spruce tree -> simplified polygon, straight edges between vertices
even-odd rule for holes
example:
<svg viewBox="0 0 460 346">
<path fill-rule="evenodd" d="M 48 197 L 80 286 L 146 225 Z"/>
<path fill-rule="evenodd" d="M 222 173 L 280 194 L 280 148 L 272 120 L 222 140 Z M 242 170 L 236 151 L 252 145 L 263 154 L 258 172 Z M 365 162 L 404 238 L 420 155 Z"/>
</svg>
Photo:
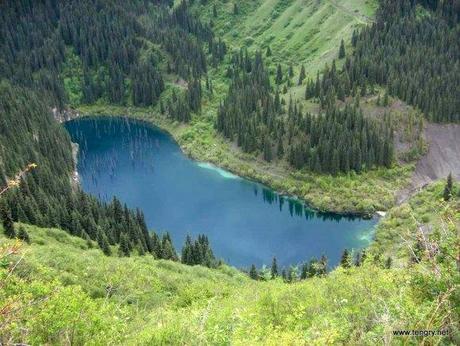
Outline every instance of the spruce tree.
<svg viewBox="0 0 460 346">
<path fill-rule="evenodd" d="M 317 272 L 317 275 L 326 275 L 328 266 L 328 258 L 324 255 L 322 255 L 319 262 L 319 268 Z"/>
<path fill-rule="evenodd" d="M 235 2 L 233 6 L 233 13 L 234 15 L 238 15 L 239 13 L 239 9 L 237 3 Z"/>
<path fill-rule="evenodd" d="M 344 42 L 342 38 L 340 45 L 338 58 L 341 59 L 343 59 L 345 56 L 345 51 Z"/>
<path fill-rule="evenodd" d="M 283 77 L 282 68 L 280 64 L 278 64 L 277 69 L 275 81 L 276 85 L 277 83 L 278 85 L 282 83 L 283 79 Z"/>
<path fill-rule="evenodd" d="M 280 136 L 279 139 L 277 149 L 277 153 L 278 159 L 282 159 L 284 155 L 284 148 L 283 144 L 282 139 Z"/>
<path fill-rule="evenodd" d="M 302 65 L 301 68 L 300 72 L 299 77 L 298 85 L 302 85 L 304 78 L 305 80 L 306 74 L 304 65 Z"/>
<path fill-rule="evenodd" d="M 305 280 L 308 276 L 309 268 L 309 264 L 306 262 L 302 264 L 301 269 L 300 278 L 301 280 Z"/>
<path fill-rule="evenodd" d="M 167 231 L 164 235 L 163 233 L 162 242 L 162 254 L 161 258 L 164 259 L 176 261 L 178 260 L 176 251 L 175 250 L 172 241 L 168 232 Z"/>
<path fill-rule="evenodd" d="M 21 225 L 19 228 L 18 234 L 18 238 L 24 241 L 29 244 L 30 244 L 30 239 L 29 235 L 24 227 Z"/>
<path fill-rule="evenodd" d="M 358 267 L 359 266 L 361 266 L 362 262 L 362 257 L 361 252 L 357 252 L 355 259 L 354 265 Z"/>
<path fill-rule="evenodd" d="M 2 203 L 1 207 L 0 208 L 1 216 L 4 230 L 4 234 L 9 238 L 14 238 L 16 237 L 16 233 L 11 215 L 11 212 L 9 208 L 6 203 Z"/>
<path fill-rule="evenodd" d="M 156 232 L 151 232 L 151 236 L 152 252 L 153 256 L 154 254 L 155 259 L 161 259 L 162 257 L 162 246 L 161 241 Z"/>
<path fill-rule="evenodd" d="M 106 256 L 110 256 L 111 254 L 111 250 L 107 237 L 104 233 L 101 228 L 99 228 L 97 234 L 97 242 L 100 248 Z M 128 252 L 129 254 L 129 250 L 128 248 Z"/>
<path fill-rule="evenodd" d="M 351 266 L 350 255 L 348 249 L 345 249 L 343 252 L 341 259 L 340 264 L 343 268 L 350 268 Z"/>
<path fill-rule="evenodd" d="M 181 257 L 181 261 L 183 264 L 192 265 L 197 263 L 194 263 L 193 253 L 191 237 L 188 235 L 187 235 L 185 243 L 182 249 Z"/>
<path fill-rule="evenodd" d="M 128 238 L 126 234 L 122 234 L 120 238 L 119 253 L 120 256 L 123 257 L 129 257 L 130 255 L 130 246 Z"/>
<path fill-rule="evenodd" d="M 273 56 L 272 55 L 272 52 L 270 46 L 267 46 L 266 52 L 266 56 L 269 57 Z"/>
<path fill-rule="evenodd" d="M 258 280 L 259 276 L 258 278 L 258 273 L 256 268 L 254 264 L 252 264 L 250 269 L 249 274 L 250 278 L 254 280 Z"/>
<path fill-rule="evenodd" d="M 385 263 L 385 267 L 386 269 L 390 269 L 392 265 L 392 258 L 389 256 L 386 261 Z"/>
<path fill-rule="evenodd" d="M 451 199 L 453 187 L 453 182 L 452 173 L 449 173 L 448 177 L 447 178 L 446 183 L 443 194 L 443 197 L 445 201 L 449 201 Z"/>
<path fill-rule="evenodd" d="M 272 146 L 271 142 L 267 137 L 264 142 L 264 149 L 263 153 L 264 157 L 264 160 L 268 162 L 272 162 L 271 161 L 273 157 L 272 150 Z"/>
<path fill-rule="evenodd" d="M 273 257 L 272 261 L 271 270 L 271 278 L 273 279 L 277 277 L 278 275 L 278 270 L 277 261 L 276 257 Z"/>
</svg>

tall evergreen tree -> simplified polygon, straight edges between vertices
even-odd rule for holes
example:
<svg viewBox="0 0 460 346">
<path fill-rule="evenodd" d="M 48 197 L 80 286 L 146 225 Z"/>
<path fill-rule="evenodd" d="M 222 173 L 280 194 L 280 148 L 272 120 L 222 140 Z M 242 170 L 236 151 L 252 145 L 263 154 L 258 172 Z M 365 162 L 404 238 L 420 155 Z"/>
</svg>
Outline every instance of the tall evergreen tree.
<svg viewBox="0 0 460 346">
<path fill-rule="evenodd" d="M 443 194 L 443 197 L 445 201 L 449 201 L 451 199 L 453 188 L 453 182 L 452 173 L 449 173 L 448 177 L 447 178 L 446 183 Z"/>
<path fill-rule="evenodd" d="M 277 83 L 278 85 L 282 83 L 283 79 L 283 77 L 282 68 L 280 64 L 278 64 L 277 69 L 275 81 L 276 85 Z"/>
<path fill-rule="evenodd" d="M 349 249 L 345 249 L 341 257 L 340 264 L 343 268 L 350 268 L 351 266 L 351 261 L 350 254 L 348 250 Z"/>
<path fill-rule="evenodd" d="M 385 263 L 385 267 L 386 269 L 390 269 L 392 266 L 392 259 L 389 255 L 389 257 L 387 257 L 387 259 Z"/>
<path fill-rule="evenodd" d="M 254 264 L 252 264 L 249 272 L 249 277 L 254 280 L 258 280 L 259 278 L 258 272 Z"/>
<path fill-rule="evenodd" d="M 16 233 L 12 217 L 11 216 L 11 211 L 6 203 L 2 203 L 0 207 L 0 209 L 4 233 L 8 238 L 15 238 L 16 234 Z"/>
<path fill-rule="evenodd" d="M 182 249 L 181 258 L 181 262 L 185 264 L 191 265 L 195 264 L 194 261 L 193 255 L 193 251 L 191 238 L 188 234 L 183 248 Z"/>
<path fill-rule="evenodd" d="M 164 235 L 163 233 L 162 242 L 162 254 L 161 258 L 164 259 L 176 261 L 178 260 L 176 251 L 175 250 L 172 241 L 168 232 L 167 231 Z"/>
<path fill-rule="evenodd" d="M 18 238 L 29 244 L 30 244 L 30 238 L 28 233 L 24 227 L 24 226 L 21 225 L 19 228 L 18 234 Z"/>
<path fill-rule="evenodd" d="M 120 240 L 119 251 L 119 255 L 123 257 L 129 257 L 130 255 L 130 246 L 128 238 L 126 234 L 122 234 Z"/>
<path fill-rule="evenodd" d="M 272 55 L 272 52 L 270 46 L 267 46 L 266 52 L 266 56 L 269 57 L 273 56 Z"/>
<path fill-rule="evenodd" d="M 293 65 L 291 64 L 289 64 L 288 73 L 289 78 L 293 78 L 294 76 L 294 72 Z"/>
<path fill-rule="evenodd" d="M 237 3 L 235 2 L 233 5 L 233 13 L 234 15 L 238 15 L 239 13 L 239 8 Z"/>
<path fill-rule="evenodd" d="M 305 80 L 306 74 L 304 64 L 303 66 L 302 64 L 299 76 L 298 85 L 302 85 L 304 78 Z"/>
<path fill-rule="evenodd" d="M 343 59 L 345 56 L 345 50 L 344 41 L 342 38 L 340 45 L 338 57 L 339 59 Z"/>
<path fill-rule="evenodd" d="M 99 227 L 97 234 L 97 242 L 100 248 L 106 256 L 110 256 L 112 252 L 108 241 L 106 236 L 100 228 Z M 122 252 L 124 256 L 128 256 L 129 256 L 129 252 L 128 255 L 126 255 L 123 249 Z"/>
<path fill-rule="evenodd" d="M 273 257 L 272 261 L 271 270 L 271 278 L 273 279 L 277 277 L 278 275 L 278 270 L 277 261 L 276 257 Z"/>
</svg>

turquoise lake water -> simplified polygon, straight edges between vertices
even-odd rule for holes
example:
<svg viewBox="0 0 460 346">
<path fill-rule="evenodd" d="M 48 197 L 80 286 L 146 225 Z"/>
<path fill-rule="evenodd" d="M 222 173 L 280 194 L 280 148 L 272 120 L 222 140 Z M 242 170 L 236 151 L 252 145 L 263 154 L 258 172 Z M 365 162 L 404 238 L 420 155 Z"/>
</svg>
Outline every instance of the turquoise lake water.
<svg viewBox="0 0 460 346">
<path fill-rule="evenodd" d="M 130 207 L 143 209 L 148 226 L 159 233 L 169 231 L 179 253 L 186 235 L 206 234 L 209 238 L 216 257 L 221 258 L 230 264 L 239 267 L 270 265 L 272 257 L 276 256 L 281 266 L 293 265 L 325 254 L 329 259 L 329 267 L 336 265 L 344 248 L 357 249 L 367 246 L 371 240 L 376 219 L 367 220 L 327 213 L 317 213 L 295 199 L 283 197 L 263 185 L 241 178 L 207 163 L 196 162 L 186 157 L 172 137 L 160 129 L 141 122 L 119 118 L 100 117 L 74 120 L 65 124 L 73 142 L 79 143 L 78 169 L 83 190 L 105 200 L 109 200 L 116 196 Z"/>
</svg>

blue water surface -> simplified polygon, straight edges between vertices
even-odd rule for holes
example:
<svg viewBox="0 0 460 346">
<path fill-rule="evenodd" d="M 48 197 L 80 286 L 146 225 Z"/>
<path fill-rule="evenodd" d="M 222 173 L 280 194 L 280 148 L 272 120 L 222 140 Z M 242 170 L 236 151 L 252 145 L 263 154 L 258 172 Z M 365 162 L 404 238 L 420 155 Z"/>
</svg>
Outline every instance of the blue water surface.
<svg viewBox="0 0 460 346">
<path fill-rule="evenodd" d="M 283 197 L 263 185 L 241 178 L 210 164 L 197 162 L 186 157 L 171 136 L 159 129 L 145 123 L 123 118 L 99 117 L 74 120 L 65 124 L 73 142 L 79 143 L 78 167 L 82 188 L 87 192 L 107 201 L 116 196 L 130 207 L 143 209 L 149 227 L 160 233 L 168 230 L 179 252 L 187 234 L 193 235 L 208 234 L 215 255 L 230 264 L 239 267 L 270 265 L 272 257 L 276 256 L 281 266 L 294 265 L 324 254 L 328 257 L 330 267 L 336 265 L 344 248 L 357 249 L 367 246 L 372 237 L 375 219 L 367 220 L 326 213 L 317 213 L 295 199 Z"/>
</svg>

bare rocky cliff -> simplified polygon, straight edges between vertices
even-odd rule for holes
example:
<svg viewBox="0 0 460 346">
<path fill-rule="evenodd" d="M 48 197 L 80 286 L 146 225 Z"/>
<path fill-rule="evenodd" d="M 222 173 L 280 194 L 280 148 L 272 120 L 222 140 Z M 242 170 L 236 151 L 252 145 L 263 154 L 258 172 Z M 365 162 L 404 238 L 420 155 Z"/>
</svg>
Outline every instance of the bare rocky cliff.
<svg viewBox="0 0 460 346">
<path fill-rule="evenodd" d="M 460 124 L 426 124 L 424 131 L 425 140 L 429 145 L 428 152 L 417 162 L 415 171 L 412 177 L 411 185 L 399 193 L 397 197 L 398 204 L 403 202 L 412 194 L 424 186 L 435 180 L 445 178 L 451 172 L 455 180 L 460 180 Z"/>
</svg>

